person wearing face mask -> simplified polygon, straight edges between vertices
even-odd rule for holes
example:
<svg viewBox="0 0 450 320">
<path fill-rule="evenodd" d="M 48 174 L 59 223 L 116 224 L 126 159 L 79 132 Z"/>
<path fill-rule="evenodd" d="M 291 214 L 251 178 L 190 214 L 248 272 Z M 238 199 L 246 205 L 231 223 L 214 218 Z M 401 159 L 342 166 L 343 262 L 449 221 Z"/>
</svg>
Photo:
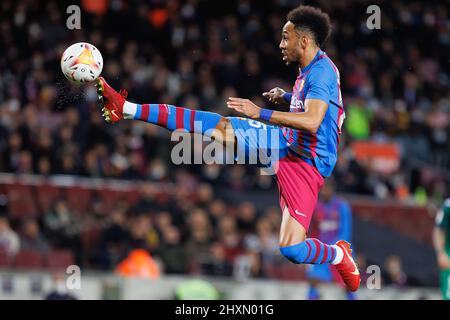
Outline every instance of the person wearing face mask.
<svg viewBox="0 0 450 320">
<path fill-rule="evenodd" d="M 77 299 L 74 295 L 69 292 L 66 283 L 66 281 L 63 275 L 59 273 L 54 273 L 52 277 L 53 279 L 52 290 L 46 295 L 45 300 L 77 300 Z"/>
</svg>

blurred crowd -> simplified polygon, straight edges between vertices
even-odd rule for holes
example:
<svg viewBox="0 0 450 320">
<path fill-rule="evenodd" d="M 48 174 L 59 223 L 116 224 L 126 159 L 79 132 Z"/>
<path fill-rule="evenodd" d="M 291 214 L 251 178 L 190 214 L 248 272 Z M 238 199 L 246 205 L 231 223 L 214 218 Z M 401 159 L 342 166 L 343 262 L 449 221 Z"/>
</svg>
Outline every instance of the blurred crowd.
<svg viewBox="0 0 450 320">
<path fill-rule="evenodd" d="M 257 105 L 275 108 L 262 98 L 261 93 L 276 86 L 290 91 L 298 70 L 284 66 L 278 46 L 286 13 L 300 2 L 291 0 L 256 1 L 238 0 L 215 2 L 201 0 L 133 1 L 115 0 L 81 1 L 81 30 L 69 30 L 66 25 L 68 3 L 64 1 L 3 1 L 0 5 L 0 172 L 40 174 L 44 176 L 59 174 L 169 182 L 198 189 L 201 202 L 193 207 L 175 200 L 159 208 L 152 199 L 143 199 L 137 207 L 130 208 L 124 203 L 107 214 L 101 210 L 101 203 L 92 203 L 88 218 L 106 223 L 96 250 L 91 253 L 89 263 L 104 268 L 111 268 L 127 245 L 145 245 L 162 258 L 169 272 L 183 272 L 202 268 L 203 272 L 230 274 L 227 257 L 233 256 L 233 248 L 265 253 L 259 259 L 276 259 L 279 210 L 274 207 L 262 211 L 250 202 L 230 204 L 220 197 L 219 187 L 241 194 L 253 190 L 277 193 L 275 181 L 269 176 L 262 176 L 255 167 L 236 165 L 204 165 L 174 166 L 170 160 L 170 134 L 163 129 L 140 122 L 125 121 L 113 126 L 104 124 L 97 106 L 97 96 L 94 86 L 73 86 L 61 74 L 59 62 L 62 52 L 72 43 L 84 41 L 92 43 L 102 52 L 105 66 L 102 74 L 114 88 L 127 88 L 131 102 L 169 103 L 189 108 L 208 110 L 230 115 L 225 103 L 229 96 L 250 97 Z M 369 30 L 366 25 L 366 7 L 374 1 L 306 1 L 330 13 L 333 24 L 332 36 L 324 49 L 340 69 L 343 95 L 347 116 L 341 141 L 339 159 L 334 173 L 339 192 L 373 195 L 382 199 L 398 197 L 400 186 L 408 198 L 423 204 L 438 203 L 449 193 L 450 107 L 450 85 L 448 55 L 450 43 L 450 16 L 446 1 L 381 1 L 381 30 Z M 33 246 L 45 251 L 48 245 L 39 239 L 39 227 L 51 241 L 63 241 L 80 255 L 82 247 L 76 227 L 86 221 L 77 221 L 67 204 L 61 199 L 41 220 L 24 222 L 22 245 L 28 245 L 27 237 L 34 234 Z M 395 142 L 401 150 L 401 168 L 393 174 L 381 174 L 356 160 L 350 145 L 357 140 Z M 252 272 L 258 274 L 262 268 L 254 267 Z"/>
<path fill-rule="evenodd" d="M 49 209 L 36 217 L 24 219 L 9 218 L 4 213 L 8 211 L 6 206 L 2 208 L 0 218 L 0 251 L 6 251 L 7 255 L 12 258 L 21 250 L 32 250 L 44 255 L 55 249 L 69 250 L 73 253 L 76 264 L 85 268 L 112 270 L 129 254 L 131 249 L 145 249 L 156 262 L 163 273 L 182 273 L 230 276 L 237 272 L 244 276 L 267 277 L 268 268 L 278 264 L 283 260 L 278 251 L 278 233 L 281 217 L 277 207 L 269 207 L 260 212 L 253 202 L 243 202 L 229 203 L 217 197 L 209 184 L 205 183 L 198 185 L 196 194 L 180 189 L 173 195 L 155 193 L 153 183 L 145 183 L 142 188 L 142 197 L 132 205 L 127 201 L 117 201 L 112 208 L 107 208 L 103 202 L 95 199 L 90 203 L 88 209 L 81 214 L 72 209 L 64 197 L 58 198 Z"/>
</svg>

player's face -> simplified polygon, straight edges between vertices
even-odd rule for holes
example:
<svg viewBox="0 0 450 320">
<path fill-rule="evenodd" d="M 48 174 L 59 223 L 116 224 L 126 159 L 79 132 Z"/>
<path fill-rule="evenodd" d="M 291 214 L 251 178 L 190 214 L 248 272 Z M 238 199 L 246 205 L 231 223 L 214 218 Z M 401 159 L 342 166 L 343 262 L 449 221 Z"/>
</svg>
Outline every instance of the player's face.
<svg viewBox="0 0 450 320">
<path fill-rule="evenodd" d="M 288 21 L 284 26 L 282 32 L 282 38 L 279 47 L 281 49 L 283 62 L 284 60 L 287 66 L 292 63 L 299 63 L 302 55 L 302 51 L 301 38 L 298 32 L 294 29 L 294 24 Z"/>
</svg>

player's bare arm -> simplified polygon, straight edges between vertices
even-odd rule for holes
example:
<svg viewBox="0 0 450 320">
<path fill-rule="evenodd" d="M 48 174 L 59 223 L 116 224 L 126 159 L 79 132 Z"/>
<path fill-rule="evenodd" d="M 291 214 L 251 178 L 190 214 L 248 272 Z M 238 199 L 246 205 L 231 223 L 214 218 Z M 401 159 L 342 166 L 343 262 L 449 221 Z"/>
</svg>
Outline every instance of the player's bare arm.
<svg viewBox="0 0 450 320">
<path fill-rule="evenodd" d="M 298 113 L 274 111 L 271 116 L 269 122 L 273 124 L 299 130 L 303 130 L 314 133 L 317 131 L 322 122 L 328 108 L 328 104 L 322 100 L 316 99 L 305 99 L 305 112 Z M 228 107 L 244 115 L 253 119 L 260 119 L 262 109 L 251 101 L 247 99 L 245 99 L 230 97 L 227 103 Z"/>
</svg>

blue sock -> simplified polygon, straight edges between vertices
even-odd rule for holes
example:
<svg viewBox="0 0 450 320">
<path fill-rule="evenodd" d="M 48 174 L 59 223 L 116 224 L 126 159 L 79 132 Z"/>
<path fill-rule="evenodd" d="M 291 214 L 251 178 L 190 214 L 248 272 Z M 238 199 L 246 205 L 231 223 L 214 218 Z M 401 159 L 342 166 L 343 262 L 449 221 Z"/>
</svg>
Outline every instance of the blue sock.
<svg viewBox="0 0 450 320">
<path fill-rule="evenodd" d="M 347 291 L 346 294 L 347 300 L 357 300 L 356 294 L 353 292 Z"/>
<path fill-rule="evenodd" d="M 308 300 L 318 300 L 320 299 L 320 295 L 319 292 L 316 287 L 312 286 L 310 286 L 308 293 Z"/>
<path fill-rule="evenodd" d="M 291 261 L 297 264 L 315 264 L 334 263 L 337 256 L 339 248 L 337 246 L 325 244 L 316 239 L 310 238 L 305 240 L 305 241 L 295 245 L 284 247 L 280 247 L 280 250 L 283 255 Z"/>
</svg>

